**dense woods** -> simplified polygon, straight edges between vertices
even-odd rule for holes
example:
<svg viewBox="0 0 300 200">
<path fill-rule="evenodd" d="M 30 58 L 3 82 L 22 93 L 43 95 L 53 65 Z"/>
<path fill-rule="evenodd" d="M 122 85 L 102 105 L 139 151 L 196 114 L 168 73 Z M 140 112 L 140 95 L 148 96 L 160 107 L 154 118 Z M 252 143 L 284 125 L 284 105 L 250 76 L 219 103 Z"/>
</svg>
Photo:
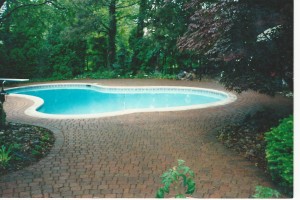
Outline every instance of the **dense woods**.
<svg viewBox="0 0 300 200">
<path fill-rule="evenodd" d="M 250 89 L 269 94 L 282 90 L 283 85 L 293 90 L 293 0 L 138 0 L 10 0 L 0 0 L 0 69 L 2 77 L 40 79 L 69 79 L 90 76 L 111 78 L 149 75 L 149 74 L 161 76 L 176 75 L 183 70 L 188 71 L 193 70 L 197 73 L 217 77 L 229 89 L 240 91 Z"/>
</svg>

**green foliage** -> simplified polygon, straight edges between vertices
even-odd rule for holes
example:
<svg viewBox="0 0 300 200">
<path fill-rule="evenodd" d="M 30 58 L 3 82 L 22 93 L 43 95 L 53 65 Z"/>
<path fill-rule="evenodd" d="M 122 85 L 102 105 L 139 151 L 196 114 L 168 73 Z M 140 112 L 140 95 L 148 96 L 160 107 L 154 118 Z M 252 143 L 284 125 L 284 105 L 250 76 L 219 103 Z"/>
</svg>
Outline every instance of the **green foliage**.
<svg viewBox="0 0 300 200">
<path fill-rule="evenodd" d="M 52 76 L 56 79 L 59 80 L 69 79 L 73 77 L 72 74 L 72 73 L 70 68 L 66 66 L 62 66 L 54 65 L 54 72 Z"/>
<path fill-rule="evenodd" d="M 8 77 L 31 78 L 37 75 L 41 76 L 40 68 L 44 67 L 46 63 L 45 58 L 47 58 L 48 53 L 43 46 L 45 33 L 46 33 L 51 22 L 53 14 L 49 4 L 44 6 L 30 7 L 30 6 L 26 9 L 17 9 L 8 16 L 10 17 L 2 21 L 1 20 L 0 33 L 1 42 L 0 49 L 0 61 L 1 59 L 0 65 L 1 75 Z M 8 13 L 21 5 L 28 4 L 29 1 L 21 0 L 19 1 L 7 1 L 8 7 L 5 11 L 4 16 Z"/>
<path fill-rule="evenodd" d="M 118 70 L 104 70 L 106 71 L 87 72 L 84 73 L 80 75 L 76 76 L 76 79 L 87 79 L 85 78 L 94 79 L 105 79 L 126 78 L 130 78 L 135 79 L 133 78 L 142 79 L 150 79 L 148 78 L 157 79 L 173 79 L 173 80 L 177 78 L 177 75 L 172 74 L 152 73 L 148 73 L 141 71 L 138 74 L 134 75 L 133 76 L 133 72 L 130 71 L 126 73 L 118 73 Z"/>
<path fill-rule="evenodd" d="M 46 134 L 42 135 L 41 140 L 44 142 L 48 142 L 50 139 L 50 137 L 48 133 L 44 133 Z"/>
<path fill-rule="evenodd" d="M 21 144 L 17 143 L 13 143 L 11 146 L 12 149 L 15 150 L 20 150 L 22 146 Z"/>
<path fill-rule="evenodd" d="M 174 80 L 177 79 L 177 75 L 173 74 L 169 74 L 155 73 L 149 73 L 149 75 L 147 75 L 147 78 L 158 79 L 170 79 Z"/>
<path fill-rule="evenodd" d="M 36 161 L 48 154 L 50 150 L 53 146 L 55 139 L 52 133 L 48 130 L 44 128 L 28 125 L 13 123 L 8 123 L 6 128 L 0 131 L 0 148 L 1 160 L 3 156 L 5 161 L 5 168 L 2 167 L 2 162 L 0 165 L 0 176 L 13 171 L 18 170 L 24 167 L 32 164 Z M 9 159 L 9 162 L 6 161 Z"/>
<path fill-rule="evenodd" d="M 97 75 L 88 75 L 102 78 L 133 77 L 144 78 L 143 73 L 149 76 L 159 72 L 162 76 L 152 78 L 168 78 L 168 74 L 176 75 L 182 70 L 188 71 L 195 69 L 206 75 L 217 75 L 227 88 L 240 92 L 248 89 L 252 89 L 264 93 L 272 94 L 283 89 L 283 80 L 292 89 L 293 81 L 293 43 L 292 39 L 293 29 L 292 0 L 280 1 L 276 0 L 262 1 L 220 1 L 178 0 L 174 1 L 152 0 L 101 0 L 97 1 L 91 0 L 61 0 L 54 3 L 44 2 L 42 6 L 35 6 L 41 1 L 29 1 L 34 5 L 25 7 L 29 0 L 20 0 L 16 1 L 6 1 L 8 5 L 2 16 L 10 16 L 0 21 L 0 69 L 2 77 L 8 77 L 38 79 L 44 78 L 57 80 L 73 78 L 86 72 L 95 72 Z M 263 35 L 266 30 L 269 38 Z"/>
<path fill-rule="evenodd" d="M 276 190 L 274 190 L 270 188 L 261 186 L 256 186 L 255 194 L 251 197 L 256 198 L 278 198 L 280 197 L 280 193 Z"/>
<path fill-rule="evenodd" d="M 293 191 L 293 117 L 292 115 L 282 120 L 278 127 L 272 128 L 270 132 L 265 133 L 265 140 L 267 141 L 266 152 L 266 156 L 268 164 L 268 168 L 273 179 L 277 183 L 290 195 Z"/>
<path fill-rule="evenodd" d="M 34 149 L 40 152 L 40 150 L 41 152 L 43 148 L 41 147 L 43 146 L 38 145 L 35 145 Z"/>
<path fill-rule="evenodd" d="M 116 72 L 112 70 L 110 71 L 106 70 L 108 71 L 104 71 L 90 72 L 85 72 L 84 74 L 77 76 L 77 78 L 82 79 L 88 78 L 93 79 L 105 79 L 116 78 L 118 77 L 118 73 L 117 75 Z"/>
<path fill-rule="evenodd" d="M 3 108 L 3 105 L 0 101 L 0 129 L 5 127 L 6 121 L 6 114 Z"/>
<path fill-rule="evenodd" d="M 7 149 L 3 144 L 0 150 L 0 166 L 5 169 L 7 167 L 8 163 L 11 159 L 10 152 L 11 154 L 11 147 L 10 145 Z"/>
<path fill-rule="evenodd" d="M 191 13 L 191 9 L 186 9 L 185 5 L 188 1 L 187 0 L 167 1 L 144 1 L 140 0 L 142 8 L 140 7 L 139 19 L 137 28 L 133 30 L 129 39 L 129 43 L 134 52 L 131 68 L 134 75 L 138 74 L 141 70 L 148 74 L 157 71 L 163 74 L 177 74 L 182 69 L 186 70 L 190 68 L 199 68 L 199 62 L 198 64 L 199 57 L 191 53 L 183 52 L 178 50 L 176 43 L 179 37 L 186 31 L 189 19 Z M 146 19 L 148 20 L 141 20 Z"/>
<path fill-rule="evenodd" d="M 41 154 L 38 150 L 32 149 L 31 151 L 32 155 L 33 155 L 38 158 L 39 156 L 40 158 Z"/>
<path fill-rule="evenodd" d="M 193 179 L 194 177 L 194 173 L 189 167 L 185 166 L 185 161 L 183 160 L 178 160 L 178 165 L 167 171 L 161 176 L 164 186 L 158 189 L 156 194 L 156 198 L 164 198 L 165 194 L 169 194 L 170 193 L 170 189 L 174 189 L 176 193 L 174 198 L 185 198 L 185 194 L 191 195 L 194 193 L 195 189 L 195 185 L 196 185 Z"/>
</svg>

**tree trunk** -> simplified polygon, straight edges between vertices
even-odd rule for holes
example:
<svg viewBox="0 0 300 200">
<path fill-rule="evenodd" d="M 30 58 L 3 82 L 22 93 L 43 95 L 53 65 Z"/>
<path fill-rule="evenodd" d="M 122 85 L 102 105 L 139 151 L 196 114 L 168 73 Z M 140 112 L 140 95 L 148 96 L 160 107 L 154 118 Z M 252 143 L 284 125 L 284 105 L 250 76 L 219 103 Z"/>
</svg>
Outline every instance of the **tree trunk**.
<svg viewBox="0 0 300 200">
<path fill-rule="evenodd" d="M 144 33 L 144 29 L 145 25 L 144 21 L 146 16 L 146 12 L 147 0 L 140 0 L 140 3 L 139 12 L 137 26 L 135 43 L 133 56 L 132 59 L 132 65 L 133 73 L 135 74 L 137 73 L 137 69 L 139 69 L 142 62 L 138 59 L 138 55 L 140 47 L 139 42 L 143 37 Z"/>
<path fill-rule="evenodd" d="M 139 14 L 138 18 L 137 31 L 137 38 L 142 38 L 144 33 L 143 30 L 145 25 L 144 20 L 145 20 L 147 0 L 140 0 Z"/>
<path fill-rule="evenodd" d="M 111 69 L 115 61 L 116 55 L 116 41 L 117 27 L 116 10 L 116 6 L 117 0 L 111 0 L 109 7 L 109 31 L 108 50 L 108 68 Z"/>
</svg>

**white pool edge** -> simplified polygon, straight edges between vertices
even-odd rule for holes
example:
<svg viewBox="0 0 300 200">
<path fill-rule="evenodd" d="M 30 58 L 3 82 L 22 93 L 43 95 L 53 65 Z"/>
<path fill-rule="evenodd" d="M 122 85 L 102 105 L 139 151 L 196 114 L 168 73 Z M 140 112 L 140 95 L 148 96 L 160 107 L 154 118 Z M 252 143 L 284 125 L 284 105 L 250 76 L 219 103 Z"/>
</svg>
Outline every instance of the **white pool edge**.
<svg viewBox="0 0 300 200">
<path fill-rule="evenodd" d="M 43 105 L 44 101 L 41 98 L 28 95 L 18 94 L 10 94 L 8 96 L 25 98 L 33 101 L 34 103 L 33 105 L 27 108 L 24 112 L 27 115 L 32 117 L 54 119 L 78 119 L 99 118 L 117 116 L 130 114 L 135 113 L 161 112 L 180 111 L 200 109 L 211 107 L 220 106 L 232 103 L 232 102 L 236 101 L 237 97 L 233 94 L 229 92 L 225 92 L 213 89 L 202 88 L 196 87 L 174 86 L 106 86 L 100 85 L 93 83 L 57 83 L 53 84 L 42 84 L 25 86 L 10 88 L 7 90 L 26 88 L 30 87 L 51 86 L 57 85 L 61 86 L 68 85 L 73 85 L 92 86 L 101 88 L 112 89 L 135 89 L 133 88 L 142 89 L 160 89 L 158 88 L 165 89 L 180 89 L 199 90 L 217 93 L 219 93 L 227 96 L 227 98 L 223 100 L 211 103 L 204 104 L 198 105 L 187 106 L 164 108 L 156 108 L 138 109 L 134 109 L 122 111 L 111 112 L 99 114 L 91 114 L 69 115 L 47 114 L 36 111 L 39 107 Z"/>
</svg>

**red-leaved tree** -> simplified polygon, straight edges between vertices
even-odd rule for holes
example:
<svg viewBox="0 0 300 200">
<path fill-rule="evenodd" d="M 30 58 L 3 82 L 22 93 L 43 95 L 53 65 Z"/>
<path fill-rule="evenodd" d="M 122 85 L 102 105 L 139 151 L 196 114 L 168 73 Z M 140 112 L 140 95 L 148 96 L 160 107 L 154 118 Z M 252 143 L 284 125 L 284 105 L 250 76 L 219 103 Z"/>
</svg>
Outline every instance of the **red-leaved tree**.
<svg viewBox="0 0 300 200">
<path fill-rule="evenodd" d="M 191 7 L 196 7 L 197 11 L 191 17 L 189 26 L 187 32 L 178 41 L 177 45 L 180 50 L 191 50 L 199 55 L 209 58 L 211 67 L 216 67 L 222 73 L 221 80 L 228 89 L 235 90 L 239 92 L 249 89 L 252 89 L 264 93 L 273 94 L 278 91 L 282 90 L 282 86 L 286 85 L 291 91 L 293 88 L 293 0 L 283 0 L 193 0 L 186 6 Z"/>
</svg>

